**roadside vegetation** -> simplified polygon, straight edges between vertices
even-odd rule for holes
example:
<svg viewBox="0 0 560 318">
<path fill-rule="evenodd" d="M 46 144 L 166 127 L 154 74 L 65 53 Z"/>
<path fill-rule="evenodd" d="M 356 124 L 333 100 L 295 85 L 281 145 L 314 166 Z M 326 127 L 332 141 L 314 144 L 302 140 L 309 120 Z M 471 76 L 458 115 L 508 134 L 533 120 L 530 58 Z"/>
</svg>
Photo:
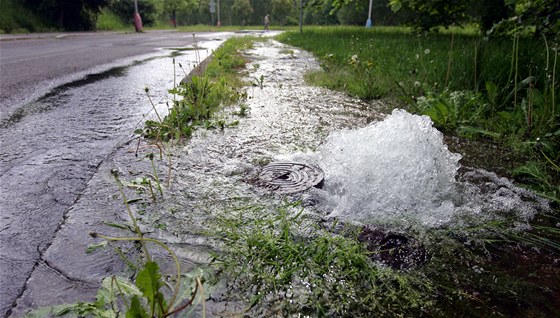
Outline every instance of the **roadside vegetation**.
<svg viewBox="0 0 560 318">
<path fill-rule="evenodd" d="M 517 165 L 510 173 L 520 181 L 547 198 L 559 202 L 560 183 L 560 84 L 558 77 L 560 73 L 559 40 L 532 36 L 524 33 L 524 29 L 515 30 L 510 35 L 495 37 L 463 32 L 417 33 L 408 28 L 378 27 L 371 29 L 347 27 L 324 27 L 320 28 L 307 28 L 304 33 L 290 32 L 279 35 L 279 40 L 312 52 L 321 62 L 321 70 L 305 75 L 310 82 L 366 99 L 382 98 L 416 113 L 430 116 L 437 127 L 446 132 L 465 138 L 498 144 L 510 150 Z"/>
<path fill-rule="evenodd" d="M 24 7 L 19 1 L 13 0 L 2 0 L 0 3 L 0 33 L 17 33 L 44 32 L 51 31 L 55 28 L 50 27 L 44 20 L 30 10 Z"/>
<path fill-rule="evenodd" d="M 222 120 L 214 120 L 213 115 L 225 106 L 230 106 L 246 96 L 241 89 L 245 84 L 239 78 L 238 71 L 245 66 L 246 61 L 241 52 L 249 48 L 255 39 L 251 37 L 240 37 L 227 40 L 213 55 L 209 61 L 201 62 L 189 76 L 180 64 L 176 65 L 186 76 L 185 81 L 177 84 L 170 92 L 173 96 L 172 101 L 167 103 L 167 115 L 161 116 L 156 109 L 156 105 L 152 105 L 156 118 L 145 122 L 145 128 L 136 132 L 157 142 L 164 142 L 189 138 L 197 127 L 212 128 L 223 128 L 227 123 Z M 149 88 L 145 88 L 146 92 L 149 99 Z"/>
<path fill-rule="evenodd" d="M 465 219 L 457 220 L 456 225 L 429 229 L 411 227 L 406 234 L 418 238 L 425 249 L 427 258 L 415 257 L 413 266 L 401 268 L 390 262 L 388 258 L 403 252 L 403 245 L 384 245 L 375 249 L 359 241 L 366 228 L 336 221 L 317 223 L 316 218 L 303 214 L 303 209 L 297 202 L 279 207 L 276 211 L 257 206 L 241 208 L 219 218 L 216 228 L 209 232 L 220 238 L 226 246 L 225 253 L 216 253 L 214 262 L 222 276 L 226 278 L 231 297 L 247 303 L 249 316 L 269 315 L 285 317 L 296 314 L 314 317 L 423 317 L 556 316 L 558 312 L 557 286 L 559 273 L 552 264 L 560 252 L 558 229 L 538 227 L 526 232 L 515 229 L 516 219 L 506 217 L 486 222 Z"/>
</svg>

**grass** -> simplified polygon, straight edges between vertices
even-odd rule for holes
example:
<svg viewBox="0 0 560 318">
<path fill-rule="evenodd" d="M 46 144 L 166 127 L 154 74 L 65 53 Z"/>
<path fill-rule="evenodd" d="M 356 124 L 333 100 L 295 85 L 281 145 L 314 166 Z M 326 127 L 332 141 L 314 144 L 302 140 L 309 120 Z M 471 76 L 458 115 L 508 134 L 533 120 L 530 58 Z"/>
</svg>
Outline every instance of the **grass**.
<svg viewBox="0 0 560 318">
<path fill-rule="evenodd" d="M 18 1 L 10 0 L 2 0 L 0 3 L 0 33 L 18 33 L 41 32 L 53 31 L 55 29 L 49 26 L 40 18 L 32 12 L 23 7 Z"/>
<path fill-rule="evenodd" d="M 507 38 L 484 38 L 475 32 L 453 30 L 439 33 L 413 34 L 410 29 L 398 27 L 378 27 L 370 29 L 351 27 L 310 27 L 302 34 L 295 32 L 287 32 L 277 37 L 280 41 L 309 50 L 320 60 L 322 69 L 306 74 L 306 79 L 310 82 L 366 99 L 383 98 L 417 113 L 430 116 L 437 127 L 446 132 L 467 138 L 490 139 L 521 151 L 515 154 L 519 166 L 529 159 L 539 163 L 540 174 L 548 176 L 548 180 L 556 180 L 540 193 L 557 200 L 560 176 L 558 169 L 560 158 L 560 83 L 558 79 L 560 68 L 558 48 L 560 44 L 550 39 L 527 37 L 520 34 Z M 541 187 L 544 183 L 532 174 L 527 177 Z"/>
<path fill-rule="evenodd" d="M 278 37 L 281 41 L 301 47 L 312 52 L 321 60 L 323 69 L 330 75 L 315 75 L 322 83 L 336 89 L 342 89 L 353 95 L 364 98 L 387 97 L 419 97 L 426 91 L 439 92 L 446 90 L 485 90 L 485 82 L 492 82 L 499 86 L 513 78 L 507 78 L 511 69 L 511 40 L 485 40 L 475 33 L 444 33 L 414 34 L 408 28 L 394 27 L 380 27 L 369 29 L 350 27 L 320 27 L 308 29 L 302 34 L 295 32 L 284 33 Z M 542 71 L 547 65 L 545 43 L 541 40 L 523 39 L 520 44 L 518 79 L 528 77 L 532 66 L 534 76 L 541 80 L 548 75 Z M 505 103 L 507 94 L 499 92 L 497 105 Z M 333 72 L 337 79 L 326 80 Z M 356 81 L 356 76 L 366 77 L 362 80 Z M 541 71 L 534 71 L 538 67 Z"/>
<path fill-rule="evenodd" d="M 96 26 L 96 30 L 101 31 L 116 31 L 133 30 L 134 27 L 123 22 L 117 15 L 113 13 L 109 10 L 105 9 L 101 13 L 98 18 Z"/>
<path fill-rule="evenodd" d="M 434 299 L 430 281 L 424 279 L 419 275 L 406 273 L 375 265 L 369 258 L 365 246 L 352 238 L 336 234 L 331 231 L 336 225 L 328 229 L 323 229 L 301 216 L 303 211 L 297 204 L 281 206 L 277 211 L 268 211 L 259 207 L 251 207 L 217 220 L 218 228 L 211 232 L 225 242 L 228 253 L 216 254 L 214 264 L 223 271 L 233 294 L 257 309 L 251 315 L 256 315 L 259 310 L 265 310 L 268 315 L 289 316 L 296 313 L 313 316 L 324 317 L 388 315 L 393 316 L 403 315 L 418 316 L 431 306 Z"/>
<path fill-rule="evenodd" d="M 463 317 L 502 316 L 555 316 L 559 314 L 557 294 L 558 270 L 549 270 L 560 253 L 557 234 L 558 229 L 535 226 L 535 231 L 523 232 L 514 229 L 515 219 L 500 218 L 482 223 L 476 220 L 464 220 L 467 225 L 434 229 L 409 229 L 407 235 L 416 236 L 425 247 L 429 257 L 424 265 L 400 271 L 370 259 L 371 255 L 382 251 L 369 251 L 357 239 L 360 228 L 347 224 L 332 222 L 317 223 L 316 219 L 305 215 L 302 208 L 296 203 L 282 206 L 275 211 L 256 206 L 239 209 L 218 219 L 212 233 L 224 243 L 226 253 L 215 254 L 214 264 L 228 281 L 230 296 L 249 304 L 246 315 L 264 315 L 287 316 L 299 314 L 315 317 L 364 317 L 368 316 L 401 317 L 442 317 L 459 316 Z M 541 253 L 535 252 L 535 248 L 541 249 Z"/>
<path fill-rule="evenodd" d="M 250 37 L 241 37 L 227 40 L 220 48 L 215 51 L 209 63 L 204 62 L 204 69 L 195 70 L 188 81 L 178 84 L 171 92 L 174 96 L 168 114 L 164 117 L 160 116 L 156 109 L 155 105 L 152 105 L 158 120 L 147 120 L 144 129 L 136 131 L 146 137 L 160 141 L 178 140 L 190 137 L 193 131 L 199 127 L 209 128 L 215 126 L 223 127 L 226 123 L 211 123 L 212 115 L 224 106 L 233 104 L 245 96 L 241 90 L 244 84 L 239 78 L 238 70 L 244 66 L 246 62 L 245 58 L 241 55 L 241 50 L 249 48 L 255 39 Z M 145 89 L 149 99 L 149 88 Z"/>
</svg>

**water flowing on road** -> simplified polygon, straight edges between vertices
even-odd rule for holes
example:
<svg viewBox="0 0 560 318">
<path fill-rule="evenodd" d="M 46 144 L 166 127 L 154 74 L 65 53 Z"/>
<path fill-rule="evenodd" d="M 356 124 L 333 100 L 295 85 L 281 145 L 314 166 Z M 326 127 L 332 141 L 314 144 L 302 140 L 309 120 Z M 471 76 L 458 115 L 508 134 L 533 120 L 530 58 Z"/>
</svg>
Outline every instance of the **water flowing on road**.
<svg viewBox="0 0 560 318">
<path fill-rule="evenodd" d="M 4 316 L 11 308 L 15 300 L 23 291 L 32 271 L 37 268 L 48 267 L 41 256 L 51 244 L 54 236 L 64 224 L 70 208 L 79 198 L 90 180 L 101 164 L 113 151 L 131 138 L 131 134 L 152 108 L 143 89 L 149 86 L 151 95 L 157 103 L 168 96 L 167 91 L 173 87 L 175 73 L 177 82 L 184 75 L 177 65 L 173 66 L 173 59 L 182 64 L 187 72 L 198 62 L 193 51 L 162 50 L 156 53 L 124 61 L 124 66 L 110 67 L 103 71 L 91 74 L 52 89 L 45 95 L 19 108 L 0 123 L 0 204 L 1 210 L 0 243 L 0 273 L 0 316 Z M 200 43 L 202 58 L 208 55 L 224 40 L 214 40 Z"/>
</svg>

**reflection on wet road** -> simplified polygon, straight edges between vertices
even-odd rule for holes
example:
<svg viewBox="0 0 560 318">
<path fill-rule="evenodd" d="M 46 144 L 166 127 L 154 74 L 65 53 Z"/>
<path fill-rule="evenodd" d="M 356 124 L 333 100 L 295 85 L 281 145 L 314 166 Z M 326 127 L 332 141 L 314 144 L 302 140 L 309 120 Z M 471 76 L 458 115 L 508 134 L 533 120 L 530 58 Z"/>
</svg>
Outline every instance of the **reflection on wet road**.
<svg viewBox="0 0 560 318">
<path fill-rule="evenodd" d="M 56 88 L 44 96 L 20 108 L 9 118 L 0 122 L 0 205 L 1 209 L 0 240 L 1 247 L 0 252 L 0 316 L 6 315 L 11 309 L 15 300 L 23 291 L 33 269 L 48 266 L 44 261 L 39 261 L 43 252 L 49 247 L 56 233 L 64 223 L 67 212 L 80 196 L 91 178 L 105 158 L 113 152 L 115 148 L 131 139 L 133 130 L 142 122 L 144 114 L 148 114 L 151 108 L 143 87 L 148 86 L 155 101 L 160 101 L 167 97 L 167 90 L 172 88 L 174 69 L 171 54 L 184 66 L 191 67 L 196 60 L 192 51 L 180 56 L 174 51 L 161 51 L 160 57 L 153 57 L 142 62 L 130 62 L 128 67 L 115 68 L 99 74 L 95 74 Z M 217 40 L 202 44 L 208 49 L 216 48 L 221 42 Z M 209 54 L 210 50 L 204 50 L 203 55 Z"/>
</svg>

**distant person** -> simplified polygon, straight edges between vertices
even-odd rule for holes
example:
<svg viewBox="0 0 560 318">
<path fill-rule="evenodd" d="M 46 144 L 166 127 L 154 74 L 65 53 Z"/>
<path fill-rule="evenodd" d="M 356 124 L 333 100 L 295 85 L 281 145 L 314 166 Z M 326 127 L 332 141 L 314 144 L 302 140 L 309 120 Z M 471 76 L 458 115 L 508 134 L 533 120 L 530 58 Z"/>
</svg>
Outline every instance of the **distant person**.
<svg viewBox="0 0 560 318">
<path fill-rule="evenodd" d="M 264 18 L 264 30 L 267 31 L 269 30 L 270 20 L 268 13 Z"/>
</svg>

